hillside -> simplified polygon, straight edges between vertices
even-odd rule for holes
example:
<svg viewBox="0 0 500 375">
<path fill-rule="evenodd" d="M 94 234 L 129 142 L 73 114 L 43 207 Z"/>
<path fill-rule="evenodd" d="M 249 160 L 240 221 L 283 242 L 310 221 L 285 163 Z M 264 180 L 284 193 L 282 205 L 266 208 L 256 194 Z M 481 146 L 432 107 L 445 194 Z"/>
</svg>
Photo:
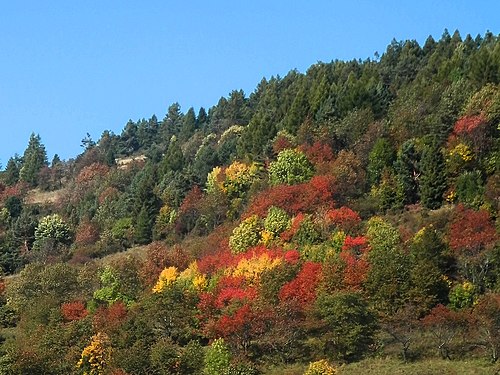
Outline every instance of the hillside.
<svg viewBox="0 0 500 375">
<path fill-rule="evenodd" d="M 494 370 L 500 351 L 500 258 L 498 209 L 500 204 L 500 37 L 489 33 L 475 38 L 445 31 L 438 42 L 430 36 L 422 47 L 415 40 L 393 41 L 378 60 L 319 62 L 303 73 L 293 70 L 284 77 L 263 78 L 249 96 L 236 89 L 211 108 L 183 112 L 177 103 L 170 105 L 164 118 L 130 120 L 119 135 L 106 130 L 96 142 L 88 136 L 81 142 L 85 150 L 73 160 L 48 159 L 40 136 L 33 133 L 23 157 L 13 156 L 0 176 L 0 265 L 5 276 L 0 289 L 0 321 L 3 327 L 0 351 L 0 374 L 308 374 L 359 373 L 365 367 L 376 373 L 418 373 L 433 365 L 442 373 L 486 373 Z"/>
</svg>

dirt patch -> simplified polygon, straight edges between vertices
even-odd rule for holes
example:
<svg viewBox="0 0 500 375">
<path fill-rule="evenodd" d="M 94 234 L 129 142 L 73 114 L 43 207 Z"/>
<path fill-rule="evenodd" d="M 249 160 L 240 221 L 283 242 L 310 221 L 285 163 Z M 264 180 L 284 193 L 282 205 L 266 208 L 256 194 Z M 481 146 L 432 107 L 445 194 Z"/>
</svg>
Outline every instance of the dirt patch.
<svg viewBox="0 0 500 375">
<path fill-rule="evenodd" d="M 27 204 L 53 204 L 57 202 L 59 198 L 63 195 L 65 189 L 62 189 L 54 191 L 42 191 L 39 189 L 34 189 L 29 191 L 25 200 Z"/>
</svg>

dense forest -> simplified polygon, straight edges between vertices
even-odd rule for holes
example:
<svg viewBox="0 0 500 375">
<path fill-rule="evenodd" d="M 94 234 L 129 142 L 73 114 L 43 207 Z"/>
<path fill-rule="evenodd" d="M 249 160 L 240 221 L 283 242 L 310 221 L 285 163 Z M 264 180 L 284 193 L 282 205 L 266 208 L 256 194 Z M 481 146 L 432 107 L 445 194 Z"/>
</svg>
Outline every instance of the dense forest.
<svg viewBox="0 0 500 375">
<path fill-rule="evenodd" d="M 23 155 L 13 155 L 0 175 L 0 264 L 3 274 L 0 284 L 0 374 L 191 374 L 222 375 L 367 373 L 353 372 L 357 363 L 382 358 L 399 366 L 466 360 L 492 374 L 500 353 L 500 217 L 500 37 L 489 32 L 475 38 L 445 31 L 439 40 L 429 37 L 422 46 L 414 40 L 392 41 L 377 59 L 319 62 L 303 73 L 293 70 L 283 77 L 263 78 L 249 96 L 236 89 L 211 108 L 182 111 L 177 102 L 169 106 L 164 117 L 128 121 L 119 135 L 105 130 L 97 141 L 88 134 L 82 141 L 82 153 L 68 162 L 55 156 L 50 164 L 41 137 L 34 132 Z"/>
</svg>

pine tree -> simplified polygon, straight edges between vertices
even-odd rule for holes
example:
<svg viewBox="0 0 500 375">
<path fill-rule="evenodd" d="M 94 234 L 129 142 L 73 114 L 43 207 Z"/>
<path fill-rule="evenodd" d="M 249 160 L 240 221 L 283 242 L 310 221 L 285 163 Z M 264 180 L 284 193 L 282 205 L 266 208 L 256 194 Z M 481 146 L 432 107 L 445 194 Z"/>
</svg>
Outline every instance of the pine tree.
<svg viewBox="0 0 500 375">
<path fill-rule="evenodd" d="M 418 151 L 414 140 L 407 140 L 402 146 L 395 163 L 395 167 L 404 198 L 404 203 L 409 204 L 417 203 L 418 198 L 418 185 L 420 174 L 420 169 L 419 165 L 420 159 L 420 155 Z"/>
<path fill-rule="evenodd" d="M 9 186 L 13 185 L 19 181 L 19 176 L 21 160 L 20 157 L 16 154 L 15 156 L 10 158 L 7 163 L 5 171 L 3 174 L 3 179 L 5 184 Z"/>
<path fill-rule="evenodd" d="M 45 147 L 41 142 L 40 135 L 32 133 L 27 147 L 24 153 L 23 158 L 22 168 L 20 169 L 19 176 L 21 180 L 26 182 L 32 185 L 32 186 L 36 186 L 38 182 L 38 173 L 43 167 L 48 165 L 46 152 Z"/>
<path fill-rule="evenodd" d="M 420 165 L 421 172 L 420 183 L 420 192 L 421 202 L 424 207 L 431 209 L 436 209 L 440 207 L 443 201 L 443 195 L 447 187 L 445 167 L 445 161 L 439 145 L 437 142 L 433 142 L 424 148 Z"/>
</svg>

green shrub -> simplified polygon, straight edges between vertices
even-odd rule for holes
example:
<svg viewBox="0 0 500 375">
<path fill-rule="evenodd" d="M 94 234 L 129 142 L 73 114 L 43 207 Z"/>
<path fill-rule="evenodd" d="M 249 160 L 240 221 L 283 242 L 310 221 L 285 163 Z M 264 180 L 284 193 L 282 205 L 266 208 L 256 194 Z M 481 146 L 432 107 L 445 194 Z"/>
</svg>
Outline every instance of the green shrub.
<svg viewBox="0 0 500 375">
<path fill-rule="evenodd" d="M 232 251 L 235 254 L 241 253 L 245 251 L 250 247 L 255 246 L 259 243 L 260 239 L 261 226 L 260 221 L 257 215 L 253 215 L 246 219 L 241 222 L 239 226 L 234 229 L 229 239 L 229 244 Z"/>
<path fill-rule="evenodd" d="M 279 153 L 276 161 L 272 162 L 269 167 L 269 180 L 272 185 L 285 184 L 291 185 L 308 181 L 314 175 L 314 169 L 312 164 L 302 152 L 294 149 L 286 149 Z"/>
</svg>

